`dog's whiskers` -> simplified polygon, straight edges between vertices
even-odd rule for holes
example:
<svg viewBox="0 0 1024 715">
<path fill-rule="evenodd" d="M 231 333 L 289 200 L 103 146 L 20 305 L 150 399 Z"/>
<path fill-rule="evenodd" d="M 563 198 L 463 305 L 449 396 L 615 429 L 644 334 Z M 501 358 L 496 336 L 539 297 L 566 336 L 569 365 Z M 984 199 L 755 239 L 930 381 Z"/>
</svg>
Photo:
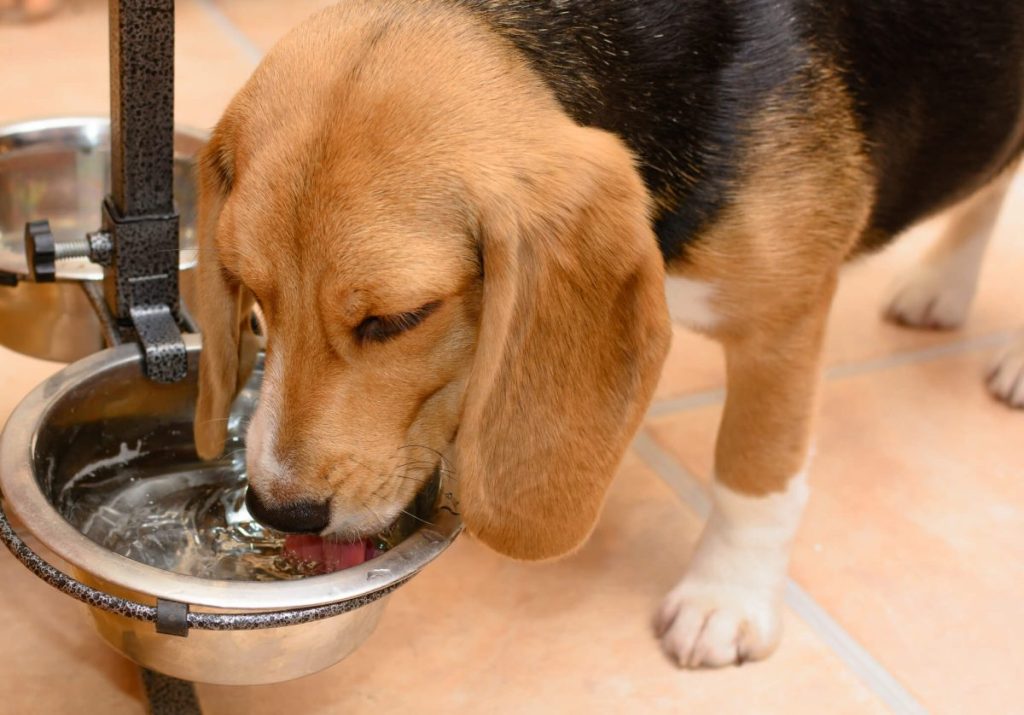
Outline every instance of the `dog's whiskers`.
<svg viewBox="0 0 1024 715">
<path fill-rule="evenodd" d="M 454 482 L 458 481 L 453 469 L 448 460 L 443 453 L 436 449 L 426 445 L 416 444 L 409 444 L 398 447 L 398 450 L 411 449 L 423 449 L 437 456 L 439 461 L 435 466 L 443 478 L 447 478 Z"/>
<path fill-rule="evenodd" d="M 384 521 L 382 517 L 363 500 L 360 500 L 362 508 L 370 514 L 378 523 L 378 529 L 382 531 L 388 528 L 388 524 Z"/>
<path fill-rule="evenodd" d="M 433 526 L 435 525 L 434 522 L 426 520 L 419 516 L 404 509 L 399 509 L 400 513 L 404 514 L 426 525 Z"/>
</svg>

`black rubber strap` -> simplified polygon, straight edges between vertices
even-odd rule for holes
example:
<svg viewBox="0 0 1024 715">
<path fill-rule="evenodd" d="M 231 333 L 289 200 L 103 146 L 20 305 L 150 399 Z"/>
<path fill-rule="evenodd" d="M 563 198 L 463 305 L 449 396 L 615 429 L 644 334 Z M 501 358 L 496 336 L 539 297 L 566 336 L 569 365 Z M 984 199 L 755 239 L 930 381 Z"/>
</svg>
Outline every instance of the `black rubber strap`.
<svg viewBox="0 0 1024 715">
<path fill-rule="evenodd" d="M 156 629 L 158 633 L 183 637 L 187 637 L 189 630 L 187 618 L 189 611 L 189 604 L 158 598 L 156 606 Z"/>
<path fill-rule="evenodd" d="M 0 502 L 0 539 L 17 559 L 37 576 L 63 593 L 90 606 L 118 615 L 142 621 L 158 622 L 159 601 L 157 607 L 121 598 L 95 589 L 62 572 L 41 558 L 24 543 L 11 526 Z M 409 580 L 411 576 L 384 588 L 356 598 L 323 605 L 290 610 L 253 613 L 208 613 L 191 611 L 186 604 L 177 604 L 185 609 L 185 630 L 177 626 L 181 636 L 190 628 L 219 631 L 238 630 L 256 630 L 300 624 L 324 619 L 354 610 L 382 598 Z M 164 609 L 176 607 L 168 605 Z"/>
</svg>

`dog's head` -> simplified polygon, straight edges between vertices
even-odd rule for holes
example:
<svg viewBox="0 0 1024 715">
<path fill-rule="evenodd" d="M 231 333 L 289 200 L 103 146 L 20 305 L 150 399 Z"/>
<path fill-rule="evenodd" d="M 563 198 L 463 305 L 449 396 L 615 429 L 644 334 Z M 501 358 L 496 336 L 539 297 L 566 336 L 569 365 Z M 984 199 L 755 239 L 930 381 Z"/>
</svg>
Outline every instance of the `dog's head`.
<svg viewBox="0 0 1024 715">
<path fill-rule="evenodd" d="M 648 197 L 627 149 L 611 135 L 575 125 L 512 51 L 467 18 L 420 14 L 397 22 L 366 8 L 359 12 L 338 7 L 292 33 L 270 54 L 225 114 L 200 160 L 200 319 L 204 337 L 195 429 L 199 455 L 211 459 L 223 451 L 228 407 L 252 365 L 256 342 L 248 318 L 258 302 L 266 328 L 266 367 L 260 403 L 249 428 L 247 456 L 251 491 L 283 527 L 364 536 L 391 522 L 439 466 L 453 481 L 469 531 L 500 552 L 521 558 L 545 558 L 570 551 L 585 539 L 597 518 L 607 486 L 653 392 L 669 338 L 662 261 L 648 223 Z"/>
</svg>

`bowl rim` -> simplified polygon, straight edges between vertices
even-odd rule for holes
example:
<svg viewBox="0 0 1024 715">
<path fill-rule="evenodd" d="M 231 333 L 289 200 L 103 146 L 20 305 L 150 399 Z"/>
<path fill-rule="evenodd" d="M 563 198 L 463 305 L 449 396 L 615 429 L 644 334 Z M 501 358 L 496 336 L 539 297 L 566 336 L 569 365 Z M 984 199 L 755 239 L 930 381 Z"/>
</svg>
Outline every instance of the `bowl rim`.
<svg viewBox="0 0 1024 715">
<path fill-rule="evenodd" d="M 38 430 L 52 411 L 78 385 L 104 373 L 127 370 L 133 379 L 143 379 L 140 347 L 133 343 L 97 352 L 62 369 L 33 389 L 16 407 L 0 435 L 0 490 L 9 509 L 41 543 L 64 561 L 111 584 L 148 596 L 186 603 L 190 605 L 244 612 L 282 610 L 340 602 L 364 596 L 409 579 L 443 552 L 462 531 L 455 495 L 443 492 L 433 515 L 433 528 L 423 526 L 392 549 L 364 564 L 329 574 L 293 580 L 268 582 L 205 579 L 173 573 L 122 556 L 97 545 L 63 518 L 42 491 L 33 469 Z M 199 335 L 185 335 L 187 351 L 198 352 L 202 344 Z"/>
<path fill-rule="evenodd" d="M 0 140 L 5 139 L 15 134 L 27 134 L 52 131 L 60 129 L 79 129 L 93 127 L 100 129 L 108 129 L 110 124 L 110 118 L 104 115 L 84 114 L 30 117 L 0 124 Z M 174 133 L 205 143 L 208 139 L 210 132 L 190 124 L 174 122 Z"/>
</svg>

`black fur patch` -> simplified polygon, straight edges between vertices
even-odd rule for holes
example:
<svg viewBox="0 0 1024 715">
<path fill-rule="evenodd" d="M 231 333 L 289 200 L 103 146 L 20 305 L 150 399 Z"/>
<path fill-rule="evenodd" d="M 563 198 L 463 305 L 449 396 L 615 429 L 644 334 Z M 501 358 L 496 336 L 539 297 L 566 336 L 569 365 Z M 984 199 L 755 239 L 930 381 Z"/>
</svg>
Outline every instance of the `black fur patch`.
<svg viewBox="0 0 1024 715">
<path fill-rule="evenodd" d="M 808 0 L 799 10 L 808 21 L 808 41 L 815 41 L 835 58 L 853 99 L 877 180 L 877 199 L 863 249 L 872 249 L 922 218 L 971 193 L 1006 167 L 1024 146 L 1024 3 L 1019 0 Z"/>
<path fill-rule="evenodd" d="M 480 13 L 527 56 L 577 122 L 613 131 L 639 155 L 645 180 L 656 202 L 655 228 L 665 260 L 684 259 L 687 247 L 730 201 L 731 189 L 744 172 L 745 143 L 770 94 L 799 92 L 813 54 L 833 62 L 848 87 L 878 184 L 877 198 L 864 246 L 875 245 L 990 179 L 1023 149 L 1024 125 L 1024 2 L 1018 0 L 741 0 L 451 0 Z"/>
</svg>

